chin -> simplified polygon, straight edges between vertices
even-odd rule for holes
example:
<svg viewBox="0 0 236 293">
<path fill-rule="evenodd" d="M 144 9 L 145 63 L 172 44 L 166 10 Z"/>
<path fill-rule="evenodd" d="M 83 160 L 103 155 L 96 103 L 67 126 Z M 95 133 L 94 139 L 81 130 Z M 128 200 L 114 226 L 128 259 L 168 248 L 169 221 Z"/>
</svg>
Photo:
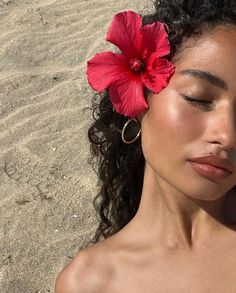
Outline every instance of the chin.
<svg viewBox="0 0 236 293">
<path fill-rule="evenodd" d="M 190 198 L 194 200 L 197 200 L 208 201 L 208 202 L 217 200 L 221 198 L 225 193 L 224 191 L 220 192 L 219 189 L 220 188 L 216 188 L 204 187 L 201 186 L 201 188 L 197 188 L 192 187 L 190 192 L 185 194 Z"/>
</svg>

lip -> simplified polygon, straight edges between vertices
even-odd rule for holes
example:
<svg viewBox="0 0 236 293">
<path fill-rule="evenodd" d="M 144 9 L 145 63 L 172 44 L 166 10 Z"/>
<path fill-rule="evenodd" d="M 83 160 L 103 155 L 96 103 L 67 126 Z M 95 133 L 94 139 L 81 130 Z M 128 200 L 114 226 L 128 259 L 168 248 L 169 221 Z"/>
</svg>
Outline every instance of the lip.
<svg viewBox="0 0 236 293">
<path fill-rule="evenodd" d="M 188 161 L 196 162 L 202 164 L 207 164 L 212 166 L 215 167 L 222 169 L 230 173 L 234 172 L 234 166 L 226 159 L 224 159 L 214 155 L 210 155 L 210 156 L 199 157 L 191 159 Z"/>
<path fill-rule="evenodd" d="M 209 164 L 198 163 L 193 161 L 190 161 L 190 163 L 193 169 L 202 175 L 206 177 L 218 179 L 224 179 L 230 176 L 232 174 L 228 171 L 227 171 L 224 169 L 213 166 Z"/>
</svg>

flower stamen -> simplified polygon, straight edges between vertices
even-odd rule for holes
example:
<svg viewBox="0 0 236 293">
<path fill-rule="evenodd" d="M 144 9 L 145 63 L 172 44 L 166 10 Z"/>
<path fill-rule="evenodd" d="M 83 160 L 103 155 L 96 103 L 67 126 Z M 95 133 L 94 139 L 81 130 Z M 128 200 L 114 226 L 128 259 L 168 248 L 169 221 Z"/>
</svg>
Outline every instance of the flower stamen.
<svg viewBox="0 0 236 293">
<path fill-rule="evenodd" d="M 144 67 L 144 63 L 141 59 L 137 58 L 134 58 L 130 60 L 129 63 L 129 68 L 136 73 L 140 73 Z"/>
</svg>

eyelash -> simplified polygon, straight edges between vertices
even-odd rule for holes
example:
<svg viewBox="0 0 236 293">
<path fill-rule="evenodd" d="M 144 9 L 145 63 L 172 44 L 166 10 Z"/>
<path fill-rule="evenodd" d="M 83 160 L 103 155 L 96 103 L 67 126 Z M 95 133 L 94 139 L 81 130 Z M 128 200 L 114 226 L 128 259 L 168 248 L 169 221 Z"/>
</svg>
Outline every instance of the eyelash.
<svg viewBox="0 0 236 293">
<path fill-rule="evenodd" d="M 205 111 L 210 111 L 212 108 L 212 103 L 211 101 L 203 100 L 194 99 L 189 97 L 190 96 L 182 95 L 183 98 L 187 101 L 194 107 L 198 109 L 201 109 Z"/>
</svg>

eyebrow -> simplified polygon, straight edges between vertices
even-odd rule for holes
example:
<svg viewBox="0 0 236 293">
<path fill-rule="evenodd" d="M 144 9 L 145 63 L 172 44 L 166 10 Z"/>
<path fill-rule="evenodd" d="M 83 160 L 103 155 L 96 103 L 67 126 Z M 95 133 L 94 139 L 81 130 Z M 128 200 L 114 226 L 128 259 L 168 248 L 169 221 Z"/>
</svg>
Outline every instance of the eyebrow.
<svg viewBox="0 0 236 293">
<path fill-rule="evenodd" d="M 225 90 L 228 90 L 228 86 L 226 82 L 220 77 L 216 75 L 209 72 L 196 69 L 188 69 L 180 71 L 180 74 L 185 75 L 190 75 L 190 76 L 206 80 L 207 81 L 214 85 L 215 85 Z"/>
</svg>

